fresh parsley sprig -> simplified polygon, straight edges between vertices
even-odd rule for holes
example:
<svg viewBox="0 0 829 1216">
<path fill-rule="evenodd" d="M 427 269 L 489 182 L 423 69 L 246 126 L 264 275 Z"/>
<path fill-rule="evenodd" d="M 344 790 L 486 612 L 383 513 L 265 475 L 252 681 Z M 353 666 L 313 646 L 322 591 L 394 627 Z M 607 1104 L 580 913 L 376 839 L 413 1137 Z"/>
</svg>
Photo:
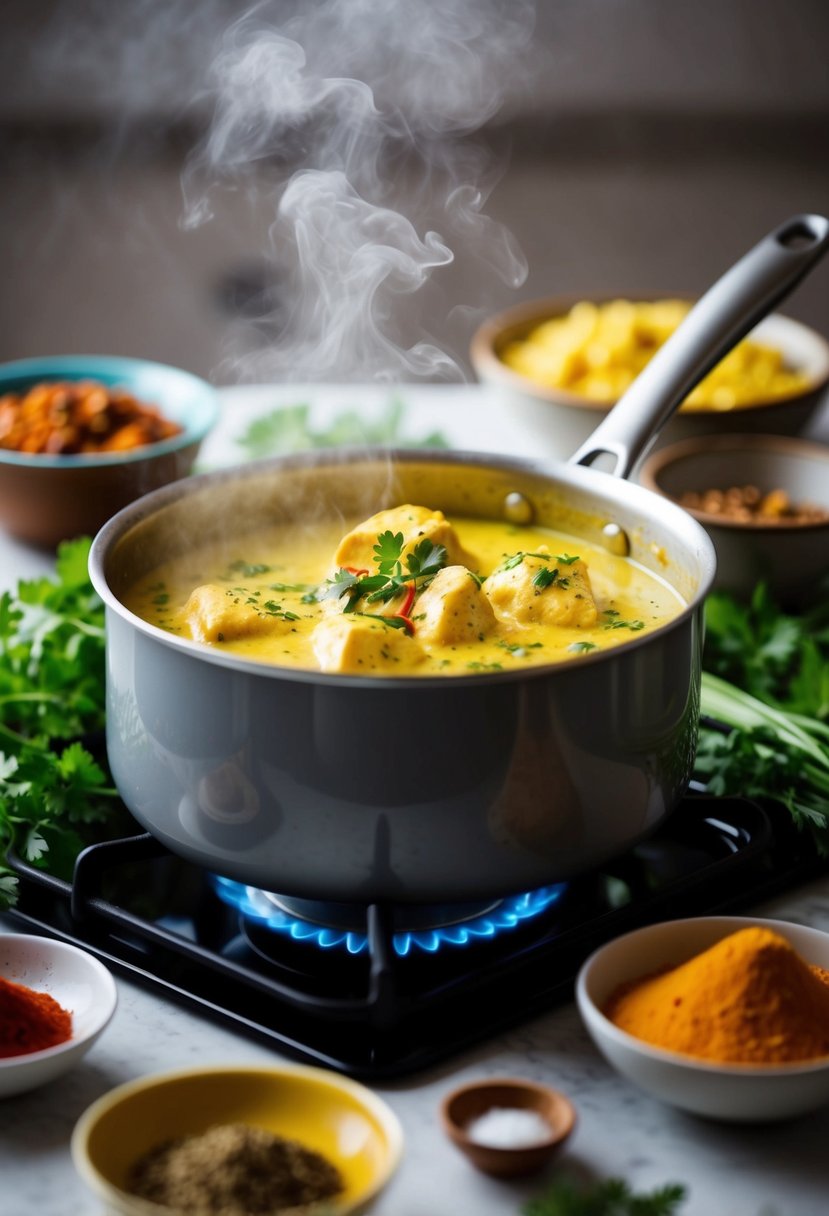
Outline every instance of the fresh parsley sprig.
<svg viewBox="0 0 829 1216">
<path fill-rule="evenodd" d="M 592 1184 L 578 1185 L 571 1179 L 565 1177 L 555 1181 L 547 1192 L 525 1204 L 521 1210 L 523 1216 L 673 1216 L 686 1196 L 686 1189 L 683 1185 L 672 1183 L 647 1193 L 635 1194 L 623 1179 L 609 1178 Z"/>
<path fill-rule="evenodd" d="M 347 597 L 343 612 L 358 613 L 361 602 L 365 604 L 390 601 L 414 587 L 418 590 L 424 589 L 447 563 L 447 551 L 445 546 L 435 544 L 427 538 L 422 539 L 405 556 L 405 570 L 403 561 L 404 545 L 403 533 L 388 531 L 379 534 L 373 548 L 374 562 L 378 569 L 376 575 L 341 567 L 316 590 L 315 598 L 320 601 L 331 598 L 338 600 Z M 377 616 L 388 623 L 392 618 Z"/>
</svg>

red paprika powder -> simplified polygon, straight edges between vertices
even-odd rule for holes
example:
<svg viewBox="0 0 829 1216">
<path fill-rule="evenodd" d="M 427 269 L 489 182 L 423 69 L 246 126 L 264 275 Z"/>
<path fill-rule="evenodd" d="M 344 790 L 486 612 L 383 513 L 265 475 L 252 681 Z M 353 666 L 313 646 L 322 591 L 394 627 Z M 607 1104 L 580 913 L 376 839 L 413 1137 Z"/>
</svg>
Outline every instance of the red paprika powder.
<svg viewBox="0 0 829 1216">
<path fill-rule="evenodd" d="M 0 978 L 0 1058 L 18 1056 L 55 1046 L 69 1039 L 72 1032 L 72 1015 L 48 994 L 35 991 L 23 985 Z"/>
</svg>

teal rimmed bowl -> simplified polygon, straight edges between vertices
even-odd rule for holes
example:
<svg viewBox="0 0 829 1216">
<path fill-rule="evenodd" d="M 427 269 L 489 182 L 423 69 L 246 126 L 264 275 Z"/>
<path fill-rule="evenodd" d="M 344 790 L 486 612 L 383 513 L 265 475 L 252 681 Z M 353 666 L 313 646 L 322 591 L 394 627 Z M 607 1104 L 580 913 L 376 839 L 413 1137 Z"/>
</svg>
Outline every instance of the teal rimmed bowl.
<svg viewBox="0 0 829 1216">
<path fill-rule="evenodd" d="M 130 451 L 64 455 L 31 454 L 0 448 L 0 525 L 20 540 L 51 549 L 62 540 L 81 535 L 93 535 L 118 510 L 150 491 L 189 474 L 202 442 L 218 418 L 219 404 L 216 391 L 209 383 L 182 369 L 140 359 L 114 356 L 75 355 L 26 359 L 0 365 L 0 395 L 23 392 L 42 382 L 94 380 L 109 388 L 121 387 L 184 428 L 171 438 Z"/>
</svg>

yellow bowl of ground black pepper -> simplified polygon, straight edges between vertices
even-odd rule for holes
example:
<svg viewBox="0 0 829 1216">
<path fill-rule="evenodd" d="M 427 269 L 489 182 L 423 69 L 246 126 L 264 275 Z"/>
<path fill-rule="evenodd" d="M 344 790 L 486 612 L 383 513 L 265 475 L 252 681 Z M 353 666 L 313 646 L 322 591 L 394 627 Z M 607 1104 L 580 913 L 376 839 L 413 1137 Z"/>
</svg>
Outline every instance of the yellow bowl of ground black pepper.
<svg viewBox="0 0 829 1216">
<path fill-rule="evenodd" d="M 606 1060 L 632 1083 L 668 1104 L 714 1119 L 744 1122 L 772 1121 L 799 1115 L 829 1103 L 829 935 L 814 928 L 770 919 L 735 917 L 702 917 L 654 924 L 615 939 L 594 953 L 582 967 L 577 981 L 577 1000 L 586 1028 Z"/>
<path fill-rule="evenodd" d="M 183 1216 L 190 1211 L 207 1216 L 213 1211 L 242 1216 L 249 1211 L 325 1216 L 343 1216 L 365 1211 L 396 1170 L 402 1154 L 403 1137 L 399 1122 L 389 1106 L 364 1086 L 326 1070 L 299 1065 L 267 1067 L 214 1067 L 157 1074 L 120 1086 L 96 1101 L 80 1118 L 72 1136 L 72 1156 L 79 1174 L 112 1216 Z M 250 1194 L 253 1207 L 240 1205 L 239 1197 Z M 263 1192 L 272 1206 L 262 1208 Z"/>
</svg>

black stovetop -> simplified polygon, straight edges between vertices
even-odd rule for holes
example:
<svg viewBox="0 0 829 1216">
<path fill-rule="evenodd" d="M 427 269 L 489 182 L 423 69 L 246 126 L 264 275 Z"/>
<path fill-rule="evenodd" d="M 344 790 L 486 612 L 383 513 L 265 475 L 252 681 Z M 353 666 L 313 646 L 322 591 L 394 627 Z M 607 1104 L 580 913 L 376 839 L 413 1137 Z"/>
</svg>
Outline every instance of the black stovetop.
<svg viewBox="0 0 829 1216">
<path fill-rule="evenodd" d="M 547 909 L 495 935 L 473 935 L 466 944 L 412 949 L 402 957 L 395 946 L 396 910 L 380 904 L 357 910 L 368 944 L 358 952 L 321 946 L 311 937 L 295 938 L 250 921 L 217 895 L 214 877 L 174 856 L 147 833 L 91 846 L 79 857 L 71 884 L 34 868 L 13 855 L 8 859 L 19 878 L 19 900 L 10 917 L 27 928 L 84 947 L 127 978 L 153 985 L 163 995 L 265 1041 L 289 1055 L 366 1079 L 401 1076 L 428 1066 L 572 996 L 575 976 L 586 957 L 605 941 L 642 924 L 669 918 L 738 911 L 819 872 L 824 867 L 806 838 L 795 831 L 788 813 L 776 804 L 690 794 L 653 836 L 599 871 L 574 879 Z"/>
</svg>

